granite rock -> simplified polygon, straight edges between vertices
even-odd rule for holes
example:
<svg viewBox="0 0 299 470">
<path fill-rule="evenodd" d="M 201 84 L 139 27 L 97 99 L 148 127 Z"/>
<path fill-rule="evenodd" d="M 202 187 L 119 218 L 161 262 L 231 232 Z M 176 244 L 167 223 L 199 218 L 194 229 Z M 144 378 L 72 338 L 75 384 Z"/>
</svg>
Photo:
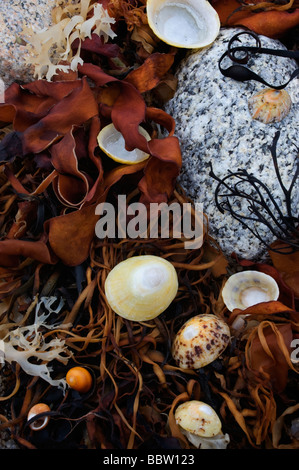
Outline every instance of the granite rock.
<svg viewBox="0 0 299 470">
<path fill-rule="evenodd" d="M 297 78 L 286 87 L 293 99 L 293 103 L 289 114 L 280 123 L 266 124 L 252 119 L 248 110 L 248 97 L 266 87 L 257 81 L 240 82 L 223 76 L 218 67 L 218 60 L 226 50 L 230 39 L 239 29 L 223 28 L 215 42 L 208 48 L 189 53 L 177 70 L 178 86 L 175 96 L 167 104 L 165 109 L 176 120 L 176 135 L 180 140 L 183 162 L 179 182 L 188 195 L 195 201 L 203 204 L 203 209 L 209 219 L 210 234 L 217 240 L 225 254 L 229 255 L 234 252 L 240 257 L 255 260 L 267 258 L 268 252 L 265 243 L 270 244 L 277 238 L 265 224 L 251 222 L 248 230 L 226 210 L 223 215 L 215 205 L 215 192 L 218 182 L 210 175 L 211 163 L 215 175 L 222 179 L 227 176 L 229 171 L 245 170 L 267 185 L 269 192 L 286 216 L 285 199 L 276 175 L 270 150 L 275 134 L 279 130 L 280 134 L 277 146 L 277 157 L 283 183 L 288 189 L 294 173 L 299 143 L 298 101 L 296 97 Z M 251 57 L 246 65 L 272 85 L 278 85 L 287 82 L 291 74 L 297 68 L 295 60 L 260 54 Z M 260 36 L 262 47 L 278 49 L 286 48 L 279 41 Z M 298 179 L 292 191 L 293 197 L 291 201 L 293 214 L 298 215 L 299 184 Z M 248 206 L 246 199 L 234 201 L 239 207 L 239 213 L 248 215 Z M 255 45 L 255 41 L 247 35 L 242 37 L 241 41 L 249 45 Z M 222 65 L 225 68 L 233 63 L 226 57 Z M 258 230 L 263 242 L 254 235 L 250 229 Z"/>
<path fill-rule="evenodd" d="M 0 5 L 0 77 L 3 81 L 6 88 L 17 80 L 20 83 L 32 81 L 34 69 L 30 65 L 26 64 L 26 60 L 29 56 L 27 48 L 21 40 L 21 35 L 23 28 L 23 24 L 30 26 L 36 31 L 48 28 L 51 23 L 51 12 L 56 3 L 56 0 L 1 0 Z"/>
</svg>

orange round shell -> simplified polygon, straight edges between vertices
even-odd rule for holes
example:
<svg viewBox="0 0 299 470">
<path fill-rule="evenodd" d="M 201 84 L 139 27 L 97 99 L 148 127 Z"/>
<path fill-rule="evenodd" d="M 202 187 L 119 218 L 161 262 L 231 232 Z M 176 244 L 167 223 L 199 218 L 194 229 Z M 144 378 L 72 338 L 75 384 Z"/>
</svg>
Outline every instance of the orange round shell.
<svg viewBox="0 0 299 470">
<path fill-rule="evenodd" d="M 91 389 L 93 380 L 91 374 L 86 368 L 78 366 L 72 368 L 67 372 L 66 377 L 66 381 L 71 388 L 79 392 L 84 393 L 88 392 Z"/>
<path fill-rule="evenodd" d="M 28 421 L 32 419 L 33 417 L 42 413 L 49 412 L 50 408 L 47 404 L 43 403 L 38 403 L 31 408 L 28 413 L 27 418 Z M 36 431 L 39 430 L 44 429 L 47 425 L 49 421 L 49 416 L 45 416 L 38 418 L 29 425 L 31 429 Z"/>
<path fill-rule="evenodd" d="M 248 100 L 248 107 L 253 119 L 254 119 L 266 124 L 275 122 L 279 122 L 286 117 L 289 112 L 291 108 L 292 102 L 289 93 L 285 90 L 279 90 L 271 89 L 267 88 L 257 93 Z"/>
</svg>

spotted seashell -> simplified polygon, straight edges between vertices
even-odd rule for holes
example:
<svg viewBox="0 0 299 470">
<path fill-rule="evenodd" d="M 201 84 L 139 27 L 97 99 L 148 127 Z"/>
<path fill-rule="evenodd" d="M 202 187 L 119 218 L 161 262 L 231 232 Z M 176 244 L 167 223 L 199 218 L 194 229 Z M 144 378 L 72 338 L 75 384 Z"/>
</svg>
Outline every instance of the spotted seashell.
<svg viewBox="0 0 299 470">
<path fill-rule="evenodd" d="M 176 335 L 173 342 L 172 349 L 172 355 L 178 366 L 183 369 L 198 369 L 209 364 L 219 357 L 229 344 L 230 338 L 230 330 L 225 321 L 213 314 L 199 314 L 186 321 Z"/>
<path fill-rule="evenodd" d="M 257 120 L 266 124 L 280 121 L 286 117 L 290 110 L 292 103 L 289 93 L 285 90 L 266 89 L 259 92 L 253 96 L 248 100 L 248 107 L 251 115 L 253 119 Z"/>
</svg>

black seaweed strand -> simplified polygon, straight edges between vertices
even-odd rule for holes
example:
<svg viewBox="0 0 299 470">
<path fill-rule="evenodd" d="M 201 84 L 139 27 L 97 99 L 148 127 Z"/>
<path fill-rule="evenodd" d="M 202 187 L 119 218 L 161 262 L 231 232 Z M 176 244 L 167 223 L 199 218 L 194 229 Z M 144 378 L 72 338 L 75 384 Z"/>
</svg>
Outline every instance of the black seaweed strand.
<svg viewBox="0 0 299 470">
<path fill-rule="evenodd" d="M 237 81 L 248 81 L 253 80 L 261 83 L 268 87 L 278 90 L 285 88 L 291 81 L 299 75 L 299 67 L 291 74 L 289 79 L 286 83 L 279 85 L 270 84 L 257 74 L 248 68 L 242 65 L 232 65 L 225 70 L 222 66 L 222 61 L 227 55 L 235 64 L 247 64 L 251 54 L 265 54 L 288 58 L 299 59 L 299 51 L 291 51 L 280 49 L 279 50 L 261 47 L 261 42 L 259 38 L 255 33 L 246 31 L 237 34 L 232 37 L 229 42 L 227 51 L 219 58 L 218 64 L 220 72 L 226 77 L 231 78 Z M 256 46 L 244 46 L 232 47 L 232 44 L 236 41 L 240 41 L 239 36 L 244 35 L 245 34 L 251 36 L 256 40 Z"/>
<path fill-rule="evenodd" d="M 279 168 L 277 156 L 277 144 L 281 131 L 277 131 L 275 135 L 270 149 L 277 179 L 284 195 L 285 210 L 278 204 L 267 186 L 256 177 L 248 172 L 246 169 L 239 169 L 235 172 L 230 171 L 224 178 L 220 178 L 215 174 L 211 163 L 210 176 L 218 182 L 215 192 L 215 200 L 216 206 L 221 213 L 229 212 L 233 218 L 237 220 L 270 250 L 280 253 L 285 254 L 293 253 L 299 249 L 299 219 L 298 215 L 293 215 L 291 206 L 292 196 L 292 192 L 299 175 L 299 160 L 296 159 L 294 174 L 288 190 L 283 183 Z M 275 249 L 265 242 L 257 227 L 253 227 L 255 223 L 258 226 L 263 225 L 279 240 L 287 245 Z M 241 214 L 233 208 L 238 200 L 245 200 L 247 203 L 248 214 Z M 250 189 L 244 191 L 241 186 L 246 182 Z"/>
</svg>

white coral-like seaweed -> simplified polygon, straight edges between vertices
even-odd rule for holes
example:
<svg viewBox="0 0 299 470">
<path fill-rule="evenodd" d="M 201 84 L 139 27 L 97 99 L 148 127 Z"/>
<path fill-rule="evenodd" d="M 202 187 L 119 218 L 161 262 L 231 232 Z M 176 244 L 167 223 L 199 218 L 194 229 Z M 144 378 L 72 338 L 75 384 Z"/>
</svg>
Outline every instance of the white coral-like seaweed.
<svg viewBox="0 0 299 470">
<path fill-rule="evenodd" d="M 111 28 L 111 25 L 115 23 L 115 19 L 110 17 L 106 9 L 99 3 L 92 3 L 92 0 L 74 0 L 71 2 L 57 2 L 52 14 L 53 25 L 46 29 L 36 32 L 30 27 L 24 25 L 23 29 L 22 36 L 27 42 L 28 49 L 31 53 L 30 59 L 26 59 L 27 63 L 33 65 L 35 70 L 34 74 L 37 79 L 46 78 L 49 82 L 59 70 L 65 72 L 77 70 L 78 64 L 82 65 L 83 61 L 80 55 L 82 41 L 87 38 L 91 38 L 93 33 L 102 37 L 106 43 L 109 37 L 113 39 L 116 35 Z M 72 43 L 78 39 L 79 41 L 77 52 L 73 56 Z M 67 62 L 67 64 L 60 63 Z"/>
<path fill-rule="evenodd" d="M 46 329 L 54 329 L 58 326 L 54 324 L 50 325 L 45 322 L 49 316 L 59 312 L 63 306 L 64 303 L 62 299 L 56 308 L 52 308 L 53 304 L 58 301 L 56 297 L 42 297 L 36 306 L 34 324 L 23 326 L 12 329 L 8 332 L 0 342 L 0 352 L 4 355 L 3 359 L 9 363 L 17 362 L 24 371 L 29 375 L 40 377 L 52 385 L 65 389 L 66 387 L 66 382 L 64 378 L 56 379 L 52 379 L 50 374 L 53 368 L 47 364 L 54 359 L 66 364 L 72 355 L 65 344 L 65 340 L 56 337 L 48 341 L 45 339 L 42 331 Z M 39 313 L 45 309 L 48 313 Z"/>
</svg>

